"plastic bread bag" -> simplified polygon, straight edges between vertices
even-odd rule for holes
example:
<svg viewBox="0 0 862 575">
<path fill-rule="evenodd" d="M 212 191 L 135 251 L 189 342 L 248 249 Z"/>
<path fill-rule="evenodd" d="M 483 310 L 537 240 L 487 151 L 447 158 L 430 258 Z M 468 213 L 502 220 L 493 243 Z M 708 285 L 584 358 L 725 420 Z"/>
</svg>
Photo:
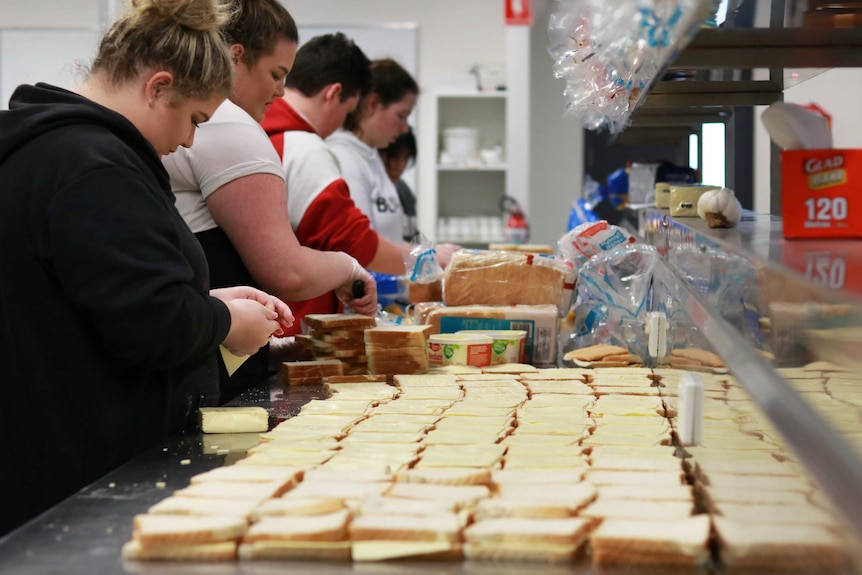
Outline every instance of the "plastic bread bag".
<svg viewBox="0 0 862 575">
<path fill-rule="evenodd" d="M 599 343 L 613 343 L 624 347 L 640 357 L 646 357 L 647 349 L 644 327 L 646 320 L 646 314 L 650 307 L 652 272 L 658 257 L 655 247 L 639 244 L 632 244 L 615 250 L 601 253 L 591 258 L 581 267 L 577 284 L 577 303 L 575 309 L 575 324 L 570 343 L 565 346 L 571 349 Z"/>
<path fill-rule="evenodd" d="M 569 309 L 574 291 L 576 275 L 575 267 L 569 262 L 551 255 L 525 252 L 462 249 L 454 253 L 445 271 L 443 286 L 443 301 L 448 306 L 456 306 L 480 304 L 487 305 L 555 305 L 563 314 Z"/>
<path fill-rule="evenodd" d="M 443 276 L 443 270 L 437 261 L 437 252 L 434 243 L 422 234 L 418 234 L 409 253 L 404 256 L 404 260 L 407 279 L 412 283 L 432 283 L 440 280 Z"/>
<path fill-rule="evenodd" d="M 636 239 L 624 229 L 610 224 L 604 220 L 596 222 L 586 222 L 577 226 L 562 236 L 558 243 L 558 250 L 563 258 L 578 266 L 597 254 L 622 246 L 634 243 Z"/>
</svg>

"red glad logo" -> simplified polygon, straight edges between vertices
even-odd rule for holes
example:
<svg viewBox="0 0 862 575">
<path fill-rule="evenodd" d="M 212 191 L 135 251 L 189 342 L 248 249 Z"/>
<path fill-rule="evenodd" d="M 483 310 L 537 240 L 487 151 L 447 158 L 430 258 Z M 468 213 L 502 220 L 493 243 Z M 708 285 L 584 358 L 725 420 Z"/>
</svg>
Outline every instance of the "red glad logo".
<svg viewBox="0 0 862 575">
<path fill-rule="evenodd" d="M 806 161 L 804 165 L 804 169 L 805 173 L 810 174 L 816 173 L 824 170 L 828 170 L 842 167 L 844 164 L 844 155 L 838 155 L 831 158 L 824 159 L 812 158 Z"/>
<path fill-rule="evenodd" d="M 442 348 L 442 344 L 436 343 L 429 343 L 429 347 L 431 351 L 438 352 Z"/>
</svg>

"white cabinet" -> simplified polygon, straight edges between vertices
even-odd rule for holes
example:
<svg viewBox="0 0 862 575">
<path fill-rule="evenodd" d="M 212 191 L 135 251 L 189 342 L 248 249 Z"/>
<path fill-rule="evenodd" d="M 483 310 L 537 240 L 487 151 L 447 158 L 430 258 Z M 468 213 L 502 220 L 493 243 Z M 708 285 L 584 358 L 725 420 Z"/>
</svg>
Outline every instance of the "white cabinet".
<svg viewBox="0 0 862 575">
<path fill-rule="evenodd" d="M 441 91 L 434 94 L 435 161 L 432 194 L 434 200 L 425 204 L 431 209 L 424 215 L 422 227 L 433 231 L 436 241 L 466 244 L 483 244 L 502 241 L 502 215 L 499 199 L 507 193 L 507 157 L 506 118 L 507 92 L 463 92 Z M 476 150 L 485 151 L 465 162 L 447 157 L 445 131 L 449 128 L 470 128 L 476 131 Z"/>
</svg>

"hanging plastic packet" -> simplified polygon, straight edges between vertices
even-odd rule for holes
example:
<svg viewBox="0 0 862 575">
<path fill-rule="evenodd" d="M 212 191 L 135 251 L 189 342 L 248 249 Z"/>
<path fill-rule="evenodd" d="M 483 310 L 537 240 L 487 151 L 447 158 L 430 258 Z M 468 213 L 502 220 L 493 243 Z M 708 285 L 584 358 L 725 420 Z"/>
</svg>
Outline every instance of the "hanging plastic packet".
<svg viewBox="0 0 862 575">
<path fill-rule="evenodd" d="M 560 7 L 549 19 L 549 50 L 555 61 L 554 73 L 557 78 L 565 79 L 566 114 L 578 118 L 587 129 L 607 128 L 611 133 L 618 133 L 628 125 L 632 113 L 638 106 L 651 85 L 658 80 L 666 65 L 691 39 L 702 24 L 715 10 L 717 0 L 623 0 L 615 2 L 604 0 L 558 0 Z"/>
</svg>

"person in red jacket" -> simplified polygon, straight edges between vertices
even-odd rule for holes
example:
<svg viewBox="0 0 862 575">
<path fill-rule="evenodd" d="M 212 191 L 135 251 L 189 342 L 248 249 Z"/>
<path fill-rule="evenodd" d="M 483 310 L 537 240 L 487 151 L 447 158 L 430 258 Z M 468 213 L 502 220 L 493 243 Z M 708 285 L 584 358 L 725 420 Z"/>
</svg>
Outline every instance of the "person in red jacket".
<svg viewBox="0 0 862 575">
<path fill-rule="evenodd" d="M 341 126 L 347 114 L 355 109 L 362 95 L 367 94 L 371 86 L 370 62 L 361 49 L 342 33 L 317 36 L 303 44 L 297 52 L 293 68 L 285 80 L 285 94 L 271 105 L 262 124 L 282 160 L 285 175 L 291 224 L 301 244 L 315 249 L 347 252 L 366 268 L 379 273 L 398 275 L 405 273 L 404 257 L 410 250 L 409 244 L 389 242 L 372 229 L 369 219 L 353 202 L 346 182 L 342 177 L 338 159 L 323 140 Z M 314 299 L 289 304 L 297 320 L 311 313 L 331 313 L 339 310 L 339 302 L 331 292 Z M 441 265 L 448 262 L 449 255 L 460 246 L 441 245 L 436 247 Z M 301 328 L 299 320 L 294 324 L 293 333 L 299 333 Z"/>
</svg>

